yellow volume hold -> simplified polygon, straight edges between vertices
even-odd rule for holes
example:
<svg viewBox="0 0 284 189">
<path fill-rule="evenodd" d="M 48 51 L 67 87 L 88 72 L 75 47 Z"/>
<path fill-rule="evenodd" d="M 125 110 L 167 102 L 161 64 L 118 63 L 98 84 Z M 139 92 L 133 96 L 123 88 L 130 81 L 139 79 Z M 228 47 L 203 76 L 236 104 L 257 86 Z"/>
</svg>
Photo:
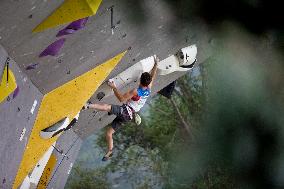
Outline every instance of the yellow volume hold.
<svg viewBox="0 0 284 189">
<path fill-rule="evenodd" d="M 47 164 L 44 169 L 43 173 L 40 179 L 38 184 L 37 189 L 46 189 L 46 188 L 51 177 L 51 175 L 55 167 L 57 161 L 56 156 L 57 155 L 51 154 L 50 158 L 47 163 Z"/>
<path fill-rule="evenodd" d="M 13 189 L 19 188 L 25 177 L 29 174 L 43 155 L 58 138 L 60 134 L 52 138 L 48 139 L 44 139 L 40 137 L 40 132 L 44 129 L 57 122 L 63 118 L 68 117 L 70 121 L 73 119 L 87 101 L 94 93 L 120 61 L 127 51 L 119 54 L 113 58 L 100 65 L 76 78 L 68 82 L 46 94 L 43 98 L 31 133 L 20 165 L 13 185 Z"/>
<path fill-rule="evenodd" d="M 4 73 L 2 77 L 2 79 L 0 85 L 0 103 L 8 96 L 17 88 L 16 80 L 12 71 L 5 66 Z M 8 79 L 7 76 L 7 68 L 8 70 Z"/>
<path fill-rule="evenodd" d="M 103 0 L 65 0 L 62 5 L 58 8 L 48 17 L 35 28 L 34 27 L 33 32 L 38 32 L 51 28 L 64 24 L 78 20 L 87 17 L 94 15 L 95 15 L 102 1 Z"/>
</svg>

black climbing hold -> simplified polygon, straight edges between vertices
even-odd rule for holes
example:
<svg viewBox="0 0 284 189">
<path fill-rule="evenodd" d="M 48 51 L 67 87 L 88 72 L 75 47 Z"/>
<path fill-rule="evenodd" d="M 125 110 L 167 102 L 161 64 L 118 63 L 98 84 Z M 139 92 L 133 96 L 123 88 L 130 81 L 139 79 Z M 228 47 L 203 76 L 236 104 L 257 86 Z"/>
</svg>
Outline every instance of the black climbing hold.
<svg viewBox="0 0 284 189">
<path fill-rule="evenodd" d="M 120 19 L 119 22 L 118 20 L 116 24 L 119 25 L 121 23 Z"/>
<path fill-rule="evenodd" d="M 55 136 L 64 131 L 64 129 L 61 129 L 59 130 L 53 134 L 51 138 Z"/>
<path fill-rule="evenodd" d="M 100 100 L 105 96 L 105 93 L 103 92 L 99 92 L 97 95 L 97 99 Z"/>
<path fill-rule="evenodd" d="M 113 18 L 114 12 L 113 7 L 114 9 L 114 5 L 112 5 L 109 9 L 111 12 L 111 26 L 112 32 L 115 27 L 114 23 L 113 22 L 114 19 Z"/>
<path fill-rule="evenodd" d="M 138 80 L 134 80 L 135 84 L 137 81 Z"/>
<path fill-rule="evenodd" d="M 124 38 L 128 35 L 126 34 L 125 34 L 121 37 Z"/>
<path fill-rule="evenodd" d="M 29 65 L 24 69 L 29 70 L 36 69 L 38 65 L 38 63 L 34 63 Z"/>
<path fill-rule="evenodd" d="M 186 54 L 186 60 L 188 60 L 189 56 L 190 55 Z"/>
<path fill-rule="evenodd" d="M 69 74 L 71 73 L 70 70 L 66 73 Z"/>
<path fill-rule="evenodd" d="M 72 128 L 78 120 L 75 118 L 70 122 L 70 124 L 63 130 L 66 131 Z"/>
<path fill-rule="evenodd" d="M 102 121 L 101 117 L 100 119 L 99 117 L 99 121 Z"/>
<path fill-rule="evenodd" d="M 193 63 L 189 65 L 183 65 L 179 67 L 186 68 L 193 68 L 197 61 L 197 59 L 195 59 Z"/>
<path fill-rule="evenodd" d="M 132 49 L 131 45 L 129 48 L 128 46 L 128 50 L 131 50 Z"/>
<path fill-rule="evenodd" d="M 184 56 L 182 52 L 180 55 L 181 60 L 182 59 L 184 59 Z"/>
<path fill-rule="evenodd" d="M 60 59 L 59 58 L 58 63 L 61 63 L 63 61 Z"/>
<path fill-rule="evenodd" d="M 4 178 L 2 182 L 4 185 L 6 183 L 6 179 Z"/>
<path fill-rule="evenodd" d="M 136 61 L 136 59 L 131 60 L 134 61 Z"/>
<path fill-rule="evenodd" d="M 7 99 L 8 103 L 10 101 L 10 97 L 8 95 Z"/>
<path fill-rule="evenodd" d="M 17 111 L 18 112 L 20 112 L 20 108 L 18 106 Z"/>
<path fill-rule="evenodd" d="M 27 17 L 31 19 L 33 16 L 32 14 Z"/>
</svg>

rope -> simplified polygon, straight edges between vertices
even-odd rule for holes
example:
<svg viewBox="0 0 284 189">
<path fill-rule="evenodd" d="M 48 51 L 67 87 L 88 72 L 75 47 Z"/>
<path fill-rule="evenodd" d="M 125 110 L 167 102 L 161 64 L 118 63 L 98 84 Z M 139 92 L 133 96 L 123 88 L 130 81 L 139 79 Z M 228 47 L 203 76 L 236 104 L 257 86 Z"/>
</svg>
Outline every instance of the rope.
<svg viewBox="0 0 284 189">
<path fill-rule="evenodd" d="M 73 147 L 79 138 L 79 135 L 69 148 L 66 153 L 65 156 L 64 155 L 60 162 L 56 168 L 56 169 L 53 174 L 46 187 L 48 187 L 48 186 L 54 177 L 62 163 L 66 156 L 68 161 L 68 156 L 67 155 L 69 152 Z M 55 148 L 61 155 L 63 154 L 59 152 L 62 152 L 57 150 L 57 148 L 56 148 Z M 62 151 L 63 152 L 63 149 Z"/>
<path fill-rule="evenodd" d="M 7 71 L 7 75 L 6 82 L 7 82 L 6 85 L 8 85 L 9 79 L 9 63 L 10 59 L 8 56 L 5 61 L 3 70 L 0 76 L 1 76 L 0 81 L 0 86 L 1 84 L 1 80 L 5 70 L 5 66 L 7 68 L 6 73 Z"/>
</svg>

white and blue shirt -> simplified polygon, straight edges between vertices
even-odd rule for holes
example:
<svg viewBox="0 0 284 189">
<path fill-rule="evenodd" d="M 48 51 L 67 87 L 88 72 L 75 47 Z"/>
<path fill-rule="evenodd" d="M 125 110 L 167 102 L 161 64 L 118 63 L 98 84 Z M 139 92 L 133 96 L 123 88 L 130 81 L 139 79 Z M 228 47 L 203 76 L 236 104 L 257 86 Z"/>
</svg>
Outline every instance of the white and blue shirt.
<svg viewBox="0 0 284 189">
<path fill-rule="evenodd" d="M 141 87 L 140 86 L 137 90 L 137 95 L 133 96 L 127 103 L 127 105 L 131 107 L 135 112 L 138 112 L 145 104 L 147 99 L 150 95 L 151 91 L 150 92 L 150 88 L 144 89 Z"/>
</svg>

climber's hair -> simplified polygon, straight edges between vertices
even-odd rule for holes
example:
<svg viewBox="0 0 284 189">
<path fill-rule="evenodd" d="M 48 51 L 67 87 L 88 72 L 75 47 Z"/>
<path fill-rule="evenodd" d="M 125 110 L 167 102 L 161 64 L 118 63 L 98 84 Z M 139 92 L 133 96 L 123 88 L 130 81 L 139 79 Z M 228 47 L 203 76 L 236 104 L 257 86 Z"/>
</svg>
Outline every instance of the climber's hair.
<svg viewBox="0 0 284 189">
<path fill-rule="evenodd" d="M 152 78 L 150 74 L 147 72 L 143 72 L 145 73 L 142 73 L 140 80 L 140 84 L 145 87 L 146 87 L 152 82 Z"/>
</svg>

